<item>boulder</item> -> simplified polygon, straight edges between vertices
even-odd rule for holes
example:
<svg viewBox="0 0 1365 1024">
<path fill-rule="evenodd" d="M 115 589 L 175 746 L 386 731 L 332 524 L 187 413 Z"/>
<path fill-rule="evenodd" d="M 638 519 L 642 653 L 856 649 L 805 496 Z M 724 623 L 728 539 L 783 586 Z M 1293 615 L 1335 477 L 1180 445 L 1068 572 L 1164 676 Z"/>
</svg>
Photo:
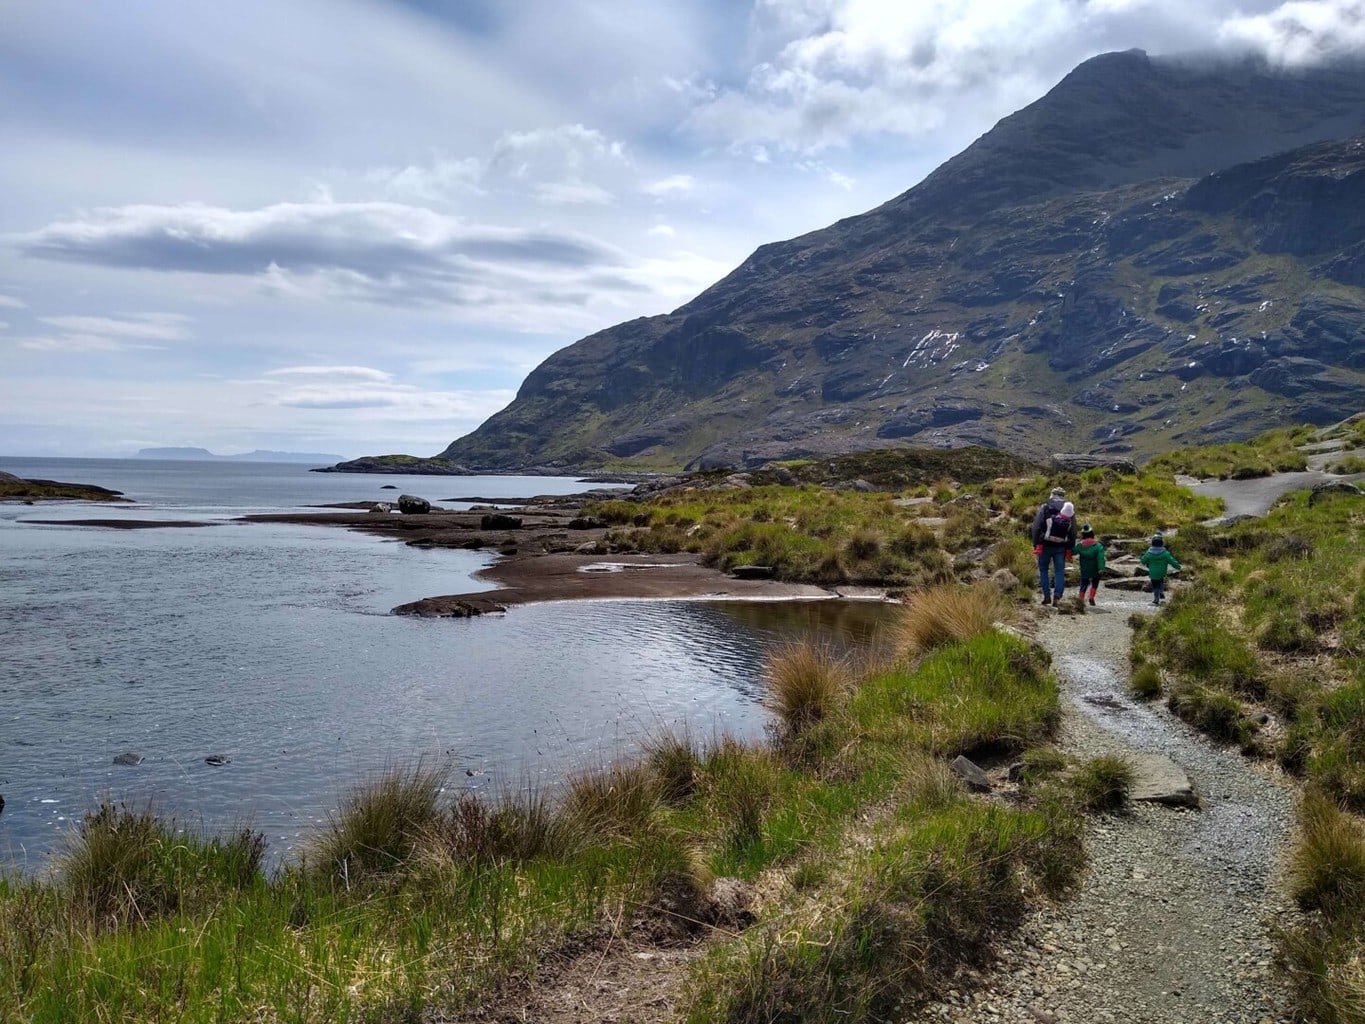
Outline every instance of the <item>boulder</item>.
<svg viewBox="0 0 1365 1024">
<path fill-rule="evenodd" d="M 775 570 L 773 566 L 753 565 L 737 565 L 730 570 L 730 575 L 736 579 L 749 580 L 762 580 L 773 579 L 775 575 Z"/>
<path fill-rule="evenodd" d="M 113 763 L 122 766 L 136 766 L 142 763 L 144 759 L 138 752 L 127 751 L 114 756 Z"/>
<path fill-rule="evenodd" d="M 392 512 L 392 505 L 387 502 L 375 502 L 368 512 L 371 514 L 378 514 L 387 515 Z"/>
<path fill-rule="evenodd" d="M 590 516 L 580 516 L 570 520 L 567 525 L 568 529 L 575 530 L 600 529 L 605 528 L 608 524 L 603 520 L 599 518 Z"/>
<path fill-rule="evenodd" d="M 505 612 L 506 608 L 489 599 L 480 597 L 463 598 L 445 597 L 437 597 L 423 599 L 393 608 L 393 614 L 427 617 L 469 618 L 484 614 Z"/>
<path fill-rule="evenodd" d="M 1360 487 L 1346 480 L 1326 480 L 1313 485 L 1309 498 L 1309 505 L 1313 504 L 1322 498 L 1337 494 L 1346 494 L 1356 496 L 1360 496 L 1365 493 Z"/>
<path fill-rule="evenodd" d="M 490 513 L 482 516 L 480 522 L 480 530 L 507 530 L 520 529 L 524 523 L 521 517 L 500 513 Z"/>
<path fill-rule="evenodd" d="M 1107 468 L 1126 475 L 1134 475 L 1137 471 L 1136 465 L 1131 459 L 1118 456 L 1111 456 L 1081 453 L 1056 453 L 1051 456 L 1053 465 L 1060 470 L 1077 473 L 1096 468 Z"/>
<path fill-rule="evenodd" d="M 999 568 L 990 577 L 992 581 L 1002 593 L 1010 593 L 1020 585 L 1020 579 L 1007 568 Z"/>
<path fill-rule="evenodd" d="M 430 512 L 431 508 L 430 502 L 423 498 L 407 494 L 401 494 L 398 503 L 399 511 L 404 514 L 425 514 Z"/>
<path fill-rule="evenodd" d="M 981 792 L 989 792 L 992 787 L 989 779 L 983 769 L 964 756 L 958 755 L 950 765 L 950 769 L 957 775 L 964 780 L 971 789 Z"/>
</svg>

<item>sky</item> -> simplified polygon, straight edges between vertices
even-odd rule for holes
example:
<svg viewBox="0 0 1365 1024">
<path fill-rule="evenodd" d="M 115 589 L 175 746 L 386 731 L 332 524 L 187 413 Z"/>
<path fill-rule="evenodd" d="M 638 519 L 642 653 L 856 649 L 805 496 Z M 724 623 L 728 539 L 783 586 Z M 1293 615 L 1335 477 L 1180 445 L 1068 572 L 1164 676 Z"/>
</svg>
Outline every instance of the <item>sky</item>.
<svg viewBox="0 0 1365 1024">
<path fill-rule="evenodd" d="M 552 352 L 611 324 L 675 309 L 741 263 L 758 245 L 810 231 L 893 198 L 1092 55 L 1112 50 L 1256 52 L 1290 66 L 1365 47 L 1365 0 L 288 0 L 0 0 L 0 455 L 124 457 L 146 446 L 201 446 L 223 455 L 259 449 L 339 454 L 436 453 L 511 401 L 523 377 Z"/>
</svg>

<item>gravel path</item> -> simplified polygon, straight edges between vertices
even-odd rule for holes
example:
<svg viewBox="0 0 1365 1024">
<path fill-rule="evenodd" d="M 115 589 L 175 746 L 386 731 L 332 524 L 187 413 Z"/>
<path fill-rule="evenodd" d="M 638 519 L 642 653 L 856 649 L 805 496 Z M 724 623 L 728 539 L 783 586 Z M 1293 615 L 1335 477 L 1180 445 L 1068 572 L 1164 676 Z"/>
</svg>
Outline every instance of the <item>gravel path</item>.
<svg viewBox="0 0 1365 1024">
<path fill-rule="evenodd" d="M 1216 747 L 1158 706 L 1135 702 L 1126 692 L 1131 613 L 1151 611 L 1145 597 L 1109 592 L 1087 615 L 1042 617 L 1035 635 L 1050 651 L 1063 688 L 1065 712 L 1061 747 L 1078 758 L 1135 752 L 1164 754 L 1186 771 L 1206 806 L 1201 810 L 1177 810 L 1154 805 L 1135 805 L 1126 813 L 1093 818 L 1088 830 L 1089 867 L 1079 891 L 1068 902 L 1039 910 L 1001 950 L 995 964 L 916 1015 L 913 1022 L 1061 1022 L 1065 1024 L 1141 1021 L 1150 1024 L 1257 1024 L 1290 1020 L 1285 992 L 1274 976 L 1269 928 L 1294 913 L 1276 870 L 1293 827 L 1293 791 L 1272 768 L 1249 762 L 1235 750 Z"/>
</svg>

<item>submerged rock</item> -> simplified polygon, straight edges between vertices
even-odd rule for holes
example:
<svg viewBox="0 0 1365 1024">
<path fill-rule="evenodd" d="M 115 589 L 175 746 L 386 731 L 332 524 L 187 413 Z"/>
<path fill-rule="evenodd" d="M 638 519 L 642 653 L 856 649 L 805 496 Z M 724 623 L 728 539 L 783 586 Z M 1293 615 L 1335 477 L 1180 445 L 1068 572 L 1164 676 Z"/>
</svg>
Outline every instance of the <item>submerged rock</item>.
<svg viewBox="0 0 1365 1024">
<path fill-rule="evenodd" d="M 144 759 L 142 755 L 136 752 L 129 751 L 113 756 L 113 764 L 124 766 L 136 766 L 141 764 Z"/>
</svg>

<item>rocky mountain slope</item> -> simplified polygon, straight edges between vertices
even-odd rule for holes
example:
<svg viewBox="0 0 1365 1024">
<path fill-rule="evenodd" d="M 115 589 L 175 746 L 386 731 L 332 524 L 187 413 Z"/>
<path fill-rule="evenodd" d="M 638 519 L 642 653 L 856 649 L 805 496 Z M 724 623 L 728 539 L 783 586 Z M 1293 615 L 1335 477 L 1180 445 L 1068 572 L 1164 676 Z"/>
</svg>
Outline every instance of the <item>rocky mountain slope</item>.
<svg viewBox="0 0 1365 1024">
<path fill-rule="evenodd" d="M 1365 404 L 1365 63 L 1284 74 L 1254 63 L 1195 64 L 1132 51 L 1095 57 L 910 190 L 876 209 L 798 238 L 761 247 L 734 272 L 676 312 L 617 325 L 556 352 L 528 376 L 514 402 L 440 456 L 473 468 L 734 465 L 900 444 L 987 444 L 1037 456 L 1062 449 L 1149 453 L 1183 443 L 1232 439 L 1287 420 L 1330 422 Z"/>
</svg>

